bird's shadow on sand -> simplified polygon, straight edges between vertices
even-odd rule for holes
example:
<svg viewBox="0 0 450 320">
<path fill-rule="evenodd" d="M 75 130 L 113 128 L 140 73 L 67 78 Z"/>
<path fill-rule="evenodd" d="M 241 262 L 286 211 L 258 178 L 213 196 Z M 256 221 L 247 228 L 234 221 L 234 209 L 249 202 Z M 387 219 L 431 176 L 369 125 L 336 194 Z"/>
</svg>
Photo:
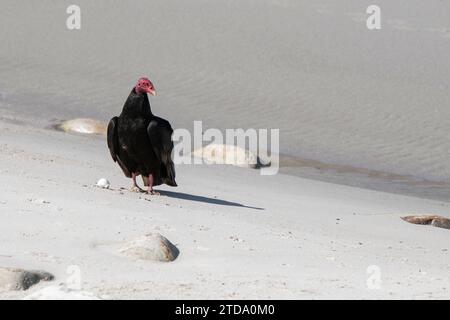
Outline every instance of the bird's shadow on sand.
<svg viewBox="0 0 450 320">
<path fill-rule="evenodd" d="M 189 194 L 178 192 L 163 190 L 158 190 L 158 191 L 161 195 L 185 200 L 201 202 L 212 204 L 230 206 L 240 207 L 258 210 L 265 210 L 264 208 L 249 206 L 244 205 L 236 202 L 233 202 L 215 198 L 210 198 L 208 197 Z"/>
</svg>

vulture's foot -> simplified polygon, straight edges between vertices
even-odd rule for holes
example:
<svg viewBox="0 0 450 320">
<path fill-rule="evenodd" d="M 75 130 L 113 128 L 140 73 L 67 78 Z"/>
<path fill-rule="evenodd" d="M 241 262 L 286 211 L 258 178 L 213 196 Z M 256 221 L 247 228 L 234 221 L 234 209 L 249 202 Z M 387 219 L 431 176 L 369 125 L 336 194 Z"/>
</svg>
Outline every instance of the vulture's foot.
<svg viewBox="0 0 450 320">
<path fill-rule="evenodd" d="M 146 191 L 141 188 L 140 187 L 136 185 L 137 186 L 132 186 L 130 190 L 131 192 L 140 193 L 145 193 Z"/>
<path fill-rule="evenodd" d="M 136 178 L 137 174 L 136 173 L 132 173 L 132 177 L 133 185 L 130 190 L 131 192 L 144 193 L 145 193 L 145 190 L 144 190 L 137 185 Z"/>
<path fill-rule="evenodd" d="M 155 195 L 159 196 L 161 194 L 159 192 L 152 189 L 150 190 L 149 190 L 146 192 L 150 195 Z"/>
<path fill-rule="evenodd" d="M 150 174 L 148 177 L 148 186 L 147 193 L 151 195 L 160 195 L 160 193 L 154 190 L 153 187 L 154 183 L 154 179 L 153 174 Z"/>
</svg>

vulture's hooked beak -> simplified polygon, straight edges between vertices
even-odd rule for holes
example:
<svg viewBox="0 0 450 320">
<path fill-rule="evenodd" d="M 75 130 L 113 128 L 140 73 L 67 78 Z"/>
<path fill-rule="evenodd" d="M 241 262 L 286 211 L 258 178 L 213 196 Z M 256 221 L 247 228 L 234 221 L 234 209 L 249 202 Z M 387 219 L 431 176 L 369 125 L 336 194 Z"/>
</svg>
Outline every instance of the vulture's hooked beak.
<svg viewBox="0 0 450 320">
<path fill-rule="evenodd" d="M 156 90 L 153 88 L 148 88 L 147 92 L 152 95 L 155 96 L 156 96 Z"/>
</svg>

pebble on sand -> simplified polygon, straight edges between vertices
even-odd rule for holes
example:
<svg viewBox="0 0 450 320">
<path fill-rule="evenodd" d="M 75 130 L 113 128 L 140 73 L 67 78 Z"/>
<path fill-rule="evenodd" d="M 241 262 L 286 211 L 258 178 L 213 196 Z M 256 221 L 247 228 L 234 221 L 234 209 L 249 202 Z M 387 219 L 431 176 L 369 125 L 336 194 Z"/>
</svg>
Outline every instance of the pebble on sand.
<svg viewBox="0 0 450 320">
<path fill-rule="evenodd" d="M 110 183 L 107 179 L 103 178 L 99 179 L 96 185 L 98 187 L 105 189 L 109 189 L 110 187 Z"/>
<path fill-rule="evenodd" d="M 437 227 L 443 228 L 450 229 L 450 219 L 441 216 L 435 215 L 420 215 L 418 216 L 409 216 L 401 217 L 402 219 L 406 221 L 414 224 L 431 225 Z"/>
<path fill-rule="evenodd" d="M 145 260 L 149 260 L 166 262 L 170 262 L 175 260 L 179 256 L 179 251 L 176 246 L 163 236 L 158 233 L 150 233 L 148 234 L 131 240 L 126 242 L 119 248 L 119 252 L 124 255 L 133 258 Z"/>
<path fill-rule="evenodd" d="M 29 271 L 17 268 L 0 267 L 0 288 L 8 291 L 15 290 L 27 290 L 32 286 L 42 281 L 50 281 L 54 279 L 53 275 L 49 273 L 44 271 L 36 270 Z"/>
<path fill-rule="evenodd" d="M 86 118 L 79 118 L 77 119 L 67 120 L 56 126 L 59 129 L 66 132 L 74 132 L 88 134 L 99 134 L 106 135 L 107 128 L 106 124 L 97 120 Z"/>
</svg>

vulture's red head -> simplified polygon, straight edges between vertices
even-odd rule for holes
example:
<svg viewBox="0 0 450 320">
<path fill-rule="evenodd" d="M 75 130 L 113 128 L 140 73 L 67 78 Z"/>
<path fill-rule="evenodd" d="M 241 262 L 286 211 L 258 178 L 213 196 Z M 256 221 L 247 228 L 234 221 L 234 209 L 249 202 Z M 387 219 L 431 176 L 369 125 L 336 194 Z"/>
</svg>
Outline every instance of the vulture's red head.
<svg viewBox="0 0 450 320">
<path fill-rule="evenodd" d="M 148 78 L 143 77 L 139 79 L 135 87 L 135 89 L 136 93 L 141 94 L 148 93 L 154 96 L 156 96 L 156 91 L 153 84 L 152 83 Z"/>
</svg>

